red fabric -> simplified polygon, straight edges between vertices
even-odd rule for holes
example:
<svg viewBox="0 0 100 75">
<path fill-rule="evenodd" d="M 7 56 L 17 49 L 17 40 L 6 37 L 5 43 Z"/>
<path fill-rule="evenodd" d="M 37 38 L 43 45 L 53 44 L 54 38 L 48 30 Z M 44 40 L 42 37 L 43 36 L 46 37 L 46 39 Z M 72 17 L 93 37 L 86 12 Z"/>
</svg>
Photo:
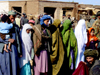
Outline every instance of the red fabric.
<svg viewBox="0 0 100 75">
<path fill-rule="evenodd" d="M 89 70 L 87 66 L 84 62 L 81 61 L 78 66 L 76 70 L 74 71 L 72 75 L 89 75 Z"/>
</svg>

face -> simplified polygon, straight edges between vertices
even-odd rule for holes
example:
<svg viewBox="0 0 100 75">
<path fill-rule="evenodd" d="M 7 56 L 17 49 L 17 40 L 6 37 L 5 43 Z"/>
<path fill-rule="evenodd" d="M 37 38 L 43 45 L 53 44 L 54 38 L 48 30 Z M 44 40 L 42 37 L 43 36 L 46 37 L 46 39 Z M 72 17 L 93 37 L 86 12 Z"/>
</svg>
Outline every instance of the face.
<svg viewBox="0 0 100 75">
<path fill-rule="evenodd" d="M 2 13 L 0 17 L 2 18 L 3 14 Z"/>
<path fill-rule="evenodd" d="M 33 26 L 33 24 L 31 23 L 28 24 L 31 26 Z"/>
<path fill-rule="evenodd" d="M 21 15 L 24 17 L 25 17 L 25 15 Z"/>
<path fill-rule="evenodd" d="M 90 36 L 94 36 L 95 31 L 94 33 L 93 29 L 90 34 L 92 35 Z"/>
<path fill-rule="evenodd" d="M 28 29 L 25 31 L 29 34 L 31 30 L 32 29 Z"/>
<path fill-rule="evenodd" d="M 44 22 L 47 26 L 49 24 L 49 20 L 44 20 Z"/>
<path fill-rule="evenodd" d="M 94 62 L 94 58 L 92 57 L 86 57 L 86 61 L 90 64 L 92 64 Z"/>
<path fill-rule="evenodd" d="M 70 18 L 70 15 L 68 15 L 68 18 Z"/>
<path fill-rule="evenodd" d="M 95 19 L 95 17 L 92 18 Z"/>
<path fill-rule="evenodd" d="M 98 19 L 100 19 L 100 16 L 98 16 Z"/>
<path fill-rule="evenodd" d="M 14 18 L 11 14 L 9 18 L 11 22 L 12 24 L 15 20 L 15 16 Z"/>
</svg>

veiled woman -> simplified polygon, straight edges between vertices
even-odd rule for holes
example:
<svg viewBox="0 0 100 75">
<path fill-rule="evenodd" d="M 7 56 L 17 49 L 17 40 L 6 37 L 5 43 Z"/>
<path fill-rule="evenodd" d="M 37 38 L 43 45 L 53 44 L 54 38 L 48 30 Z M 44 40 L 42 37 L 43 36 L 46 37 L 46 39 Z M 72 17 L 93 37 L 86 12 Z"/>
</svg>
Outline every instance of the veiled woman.
<svg viewBox="0 0 100 75">
<path fill-rule="evenodd" d="M 80 20 L 79 20 L 78 24 L 75 29 L 75 35 L 77 39 L 78 50 L 78 54 L 76 62 L 76 69 L 80 61 L 83 61 L 84 63 L 84 53 L 87 41 L 87 35 L 86 28 L 85 21 L 86 20 L 82 19 Z"/>
<path fill-rule="evenodd" d="M 66 61 L 67 61 L 66 64 L 68 64 L 68 67 L 70 71 L 75 69 L 75 66 L 77 54 L 77 41 L 75 36 L 71 25 L 71 21 L 69 20 L 65 20 L 65 22 L 63 24 L 63 29 L 61 33 L 62 33 L 62 35 L 64 46 L 66 53 L 66 58 L 67 56 Z"/>
<path fill-rule="evenodd" d="M 59 19 L 55 19 L 57 20 L 54 20 L 53 24 L 50 26 L 52 35 L 52 52 L 51 50 L 50 56 L 52 67 L 52 75 L 59 75 L 59 73 L 62 68 L 61 68 L 63 64 L 64 58 L 64 46 L 62 40 L 60 29 L 60 27 L 61 21 Z"/>
<path fill-rule="evenodd" d="M 21 68 L 20 75 L 31 75 L 31 69 L 30 65 L 31 55 L 33 44 L 31 38 L 31 36 L 29 34 L 32 28 L 29 24 L 25 24 L 23 27 L 22 31 L 21 32 L 22 45 L 21 43 L 22 47 L 22 56 L 19 60 L 20 68 Z"/>
</svg>

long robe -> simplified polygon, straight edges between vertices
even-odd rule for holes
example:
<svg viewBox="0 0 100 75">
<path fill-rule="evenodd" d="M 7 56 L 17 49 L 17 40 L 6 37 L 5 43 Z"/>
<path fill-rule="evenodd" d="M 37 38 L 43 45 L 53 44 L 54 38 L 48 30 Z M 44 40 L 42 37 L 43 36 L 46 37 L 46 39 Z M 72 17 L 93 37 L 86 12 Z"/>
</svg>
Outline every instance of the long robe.
<svg viewBox="0 0 100 75">
<path fill-rule="evenodd" d="M 76 61 L 77 53 L 78 50 L 77 49 L 77 41 L 72 28 L 71 25 L 71 21 L 69 20 L 65 20 L 65 22 L 63 24 L 63 29 L 61 33 L 62 33 L 62 36 L 65 49 L 67 53 L 67 57 L 68 61 L 67 59 L 69 67 L 70 69 L 71 67 L 72 61 L 75 65 Z M 74 54 L 74 58 L 72 58 L 71 55 L 71 50 L 73 50 Z M 72 60 L 74 59 L 75 61 Z M 74 67 L 75 69 L 75 66 Z"/>
<path fill-rule="evenodd" d="M 52 26 L 51 25 L 52 39 L 52 50 L 50 54 L 50 56 L 52 67 L 52 75 L 58 75 L 60 71 L 64 61 L 64 53 L 65 55 L 64 51 L 64 47 L 61 36 L 60 29 L 58 26 L 60 25 L 61 21 L 57 19 L 58 20 L 54 20 L 54 22 Z M 53 32 L 53 30 L 54 30 L 54 31 Z"/>
<path fill-rule="evenodd" d="M 21 34 L 22 44 L 22 56 L 19 61 L 20 66 L 21 70 L 21 71 L 20 75 L 31 75 L 31 73 L 30 62 L 29 62 L 31 59 L 32 46 L 33 46 L 32 42 L 31 37 L 26 31 L 28 29 L 32 29 L 32 28 L 29 24 L 25 24 L 23 27 Z"/>
<path fill-rule="evenodd" d="M 43 29 L 42 29 L 41 25 L 35 25 L 34 27 L 33 25 L 34 34 L 33 32 L 33 37 L 34 51 L 35 54 L 34 59 L 35 60 L 34 73 L 36 75 L 40 75 L 40 73 L 47 73 L 48 71 L 48 42 L 51 37 L 51 36 L 48 35 L 48 31 L 47 28 Z M 42 43 L 41 45 L 43 46 L 40 46 L 39 44 Z"/>
<path fill-rule="evenodd" d="M 75 35 L 77 39 L 78 53 L 77 59 L 76 62 L 76 69 L 80 61 L 84 61 L 84 53 L 87 41 L 87 34 L 86 29 L 85 20 L 81 19 L 78 23 L 78 24 L 75 29 Z"/>
<path fill-rule="evenodd" d="M 8 53 L 3 50 L 3 45 L 3 44 L 7 44 L 8 43 L 0 38 L 0 43 L 1 41 L 0 45 L 2 48 L 2 50 L 0 47 L 0 56 L 2 57 L 3 61 L 0 61 L 1 64 L 0 65 L 1 66 L 0 71 L 0 75 L 19 75 L 19 67 L 18 60 L 18 56 L 21 55 L 21 49 L 20 42 L 20 38 L 19 34 L 20 32 L 19 27 L 15 24 L 13 24 L 13 27 L 11 31 L 12 35 L 12 39 L 16 40 L 14 41 L 15 42 L 11 44 L 11 50 L 13 51 L 9 51 L 8 49 Z"/>
</svg>

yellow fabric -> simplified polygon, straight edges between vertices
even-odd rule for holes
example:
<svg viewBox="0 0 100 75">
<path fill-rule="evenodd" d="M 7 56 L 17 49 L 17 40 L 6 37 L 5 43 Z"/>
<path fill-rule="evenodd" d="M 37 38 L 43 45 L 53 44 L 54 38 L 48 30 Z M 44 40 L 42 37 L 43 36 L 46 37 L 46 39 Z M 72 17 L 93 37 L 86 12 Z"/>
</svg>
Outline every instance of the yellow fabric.
<svg viewBox="0 0 100 75">
<path fill-rule="evenodd" d="M 20 19 L 18 18 L 15 19 L 17 25 L 20 27 Z"/>
<path fill-rule="evenodd" d="M 52 52 L 50 56 L 51 61 L 52 65 L 52 75 L 57 75 L 60 70 L 64 60 L 64 48 L 62 40 L 60 30 L 59 32 L 59 28 L 55 29 L 57 30 L 52 34 Z M 57 19 L 56 22 L 55 20 L 53 24 L 58 27 L 60 24 L 61 23 L 59 19 L 59 22 Z M 58 23 L 57 24 L 57 22 L 58 22 Z"/>
</svg>

